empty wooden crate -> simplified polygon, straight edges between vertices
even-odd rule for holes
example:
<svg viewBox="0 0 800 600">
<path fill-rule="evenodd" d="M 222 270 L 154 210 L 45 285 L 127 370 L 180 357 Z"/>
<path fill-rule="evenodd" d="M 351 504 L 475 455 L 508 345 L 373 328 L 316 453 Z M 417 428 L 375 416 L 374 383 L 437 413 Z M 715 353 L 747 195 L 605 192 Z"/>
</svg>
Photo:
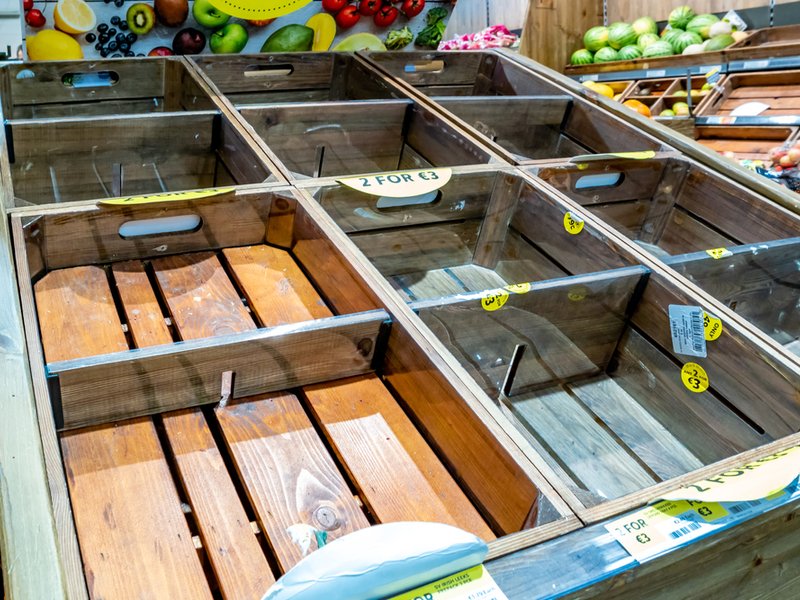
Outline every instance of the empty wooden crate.
<svg viewBox="0 0 800 600">
<path fill-rule="evenodd" d="M 78 117 L 206 110 L 214 108 L 211 98 L 197 82 L 197 75 L 184 63 L 182 57 L 174 57 L 86 61 L 56 61 L 9 64 L 0 68 L 0 80 L 2 87 L 2 109 L 4 119 L 37 119 L 61 117 Z"/>
<path fill-rule="evenodd" d="M 369 60 L 388 73 L 415 88 L 444 113 L 455 117 L 463 124 L 469 126 L 476 137 L 505 155 L 507 160 L 514 162 L 566 157 L 592 153 L 617 152 L 637 150 L 659 150 L 664 147 L 662 143 L 579 97 L 533 73 L 512 60 L 490 52 L 407 52 L 401 53 L 368 53 Z"/>
<path fill-rule="evenodd" d="M 67 206 L 49 210 L 19 209 L 11 218 L 34 378 L 49 385 L 38 389 L 37 402 L 53 502 L 67 502 L 75 521 L 65 517 L 58 523 L 62 554 L 73 578 L 86 581 L 93 598 L 259 598 L 277 577 L 322 543 L 375 523 L 411 520 L 451 523 L 488 540 L 548 523 L 574 529 L 568 509 L 498 425 L 472 411 L 408 330 L 390 318 L 371 287 L 287 187 L 242 190 L 201 200 L 126 206 L 83 205 L 78 211 Z M 135 225 L 138 235 L 120 235 Z M 435 408 L 426 399 L 436 389 Z"/>
</svg>

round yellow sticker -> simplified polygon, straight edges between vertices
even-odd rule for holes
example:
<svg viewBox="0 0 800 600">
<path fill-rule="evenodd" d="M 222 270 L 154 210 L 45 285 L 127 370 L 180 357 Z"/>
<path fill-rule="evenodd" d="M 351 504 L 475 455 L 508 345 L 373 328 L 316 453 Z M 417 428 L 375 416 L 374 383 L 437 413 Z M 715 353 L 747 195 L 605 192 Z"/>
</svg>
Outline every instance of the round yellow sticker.
<svg viewBox="0 0 800 600">
<path fill-rule="evenodd" d="M 523 294 L 528 293 L 531 289 L 531 283 L 520 283 L 522 284 L 517 284 L 506 286 L 504 289 L 512 293 L 519 294 Z"/>
<path fill-rule="evenodd" d="M 686 363 L 683 367 L 681 373 L 681 378 L 684 384 L 690 391 L 698 393 L 706 391 L 709 386 L 709 380 L 707 374 L 701 366 L 695 363 Z"/>
<path fill-rule="evenodd" d="M 714 316 L 704 312 L 704 333 L 706 341 L 714 341 L 722 334 L 722 321 Z"/>
<path fill-rule="evenodd" d="M 494 311 L 499 309 L 505 304 L 509 297 L 509 293 L 502 289 L 488 291 L 482 300 L 481 303 L 484 309 L 488 311 Z"/>
<path fill-rule="evenodd" d="M 567 232 L 571 234 L 577 234 L 581 232 L 584 226 L 584 221 L 580 217 L 574 216 L 568 211 L 564 216 L 564 226 Z"/>
<path fill-rule="evenodd" d="M 292 13 L 309 4 L 312 0 L 210 0 L 211 5 L 225 14 L 247 20 L 263 20 L 272 19 Z"/>
<path fill-rule="evenodd" d="M 706 250 L 706 253 L 710 255 L 713 259 L 719 259 L 725 257 L 732 256 L 732 252 L 724 248 L 718 248 Z"/>
<path fill-rule="evenodd" d="M 578 302 L 582 300 L 587 296 L 588 292 L 586 288 L 582 287 L 578 287 L 571 289 L 568 293 L 568 298 L 574 302 Z"/>
</svg>

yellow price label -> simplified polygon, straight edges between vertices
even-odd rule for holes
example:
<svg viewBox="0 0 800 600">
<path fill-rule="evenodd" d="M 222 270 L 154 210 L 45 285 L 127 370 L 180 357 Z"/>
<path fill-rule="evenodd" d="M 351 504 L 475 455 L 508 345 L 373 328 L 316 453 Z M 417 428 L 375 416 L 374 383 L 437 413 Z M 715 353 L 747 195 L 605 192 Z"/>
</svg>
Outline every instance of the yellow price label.
<svg viewBox="0 0 800 600">
<path fill-rule="evenodd" d="M 336 180 L 342 185 L 361 192 L 382 197 L 403 198 L 423 195 L 439 189 L 450 181 L 452 174 L 452 169 L 448 168 L 404 172 L 386 173 L 374 176 L 346 178 Z"/>
<path fill-rule="evenodd" d="M 481 302 L 483 308 L 488 311 L 495 311 L 502 307 L 507 301 L 509 297 L 509 293 L 503 289 L 495 289 L 497 290 L 492 290 L 486 293 Z"/>
<path fill-rule="evenodd" d="M 713 341 L 719 338 L 722 332 L 722 321 L 714 316 L 704 312 L 704 336 L 707 341 Z"/>
<path fill-rule="evenodd" d="M 236 191 L 234 187 L 204 190 L 156 194 L 152 195 L 102 200 L 98 203 L 106 205 L 135 205 L 162 202 L 170 202 L 200 199 L 216 196 Z"/>
<path fill-rule="evenodd" d="M 725 248 L 718 248 L 706 250 L 706 253 L 710 255 L 712 258 L 717 259 L 728 257 L 733 255 L 733 253 Z"/>
<path fill-rule="evenodd" d="M 509 600 L 483 566 L 481 565 L 455 574 L 427 585 L 391 598 L 387 600 Z"/>
<path fill-rule="evenodd" d="M 263 20 L 272 19 L 292 13 L 309 4 L 312 0 L 210 0 L 211 5 L 218 9 L 224 14 L 247 20 Z"/>
<path fill-rule="evenodd" d="M 517 294 L 524 294 L 529 292 L 532 287 L 530 283 L 523 283 L 519 284 L 515 284 L 507 286 L 504 289 L 512 293 Z"/>
<path fill-rule="evenodd" d="M 605 153 L 600 154 L 582 155 L 577 156 L 570 159 L 570 162 L 575 163 L 583 163 L 607 160 L 617 158 L 641 160 L 653 159 L 657 154 L 653 151 L 639 151 L 637 152 Z"/>
<path fill-rule="evenodd" d="M 564 226 L 567 232 L 571 234 L 577 234 L 581 232 L 584 226 L 584 220 L 579 217 L 573 215 L 568 211 L 564 216 Z"/>
<path fill-rule="evenodd" d="M 683 367 L 681 373 L 681 378 L 684 384 L 690 391 L 698 393 L 706 391 L 709 386 L 709 380 L 707 374 L 701 366 L 695 363 L 686 363 Z"/>
</svg>

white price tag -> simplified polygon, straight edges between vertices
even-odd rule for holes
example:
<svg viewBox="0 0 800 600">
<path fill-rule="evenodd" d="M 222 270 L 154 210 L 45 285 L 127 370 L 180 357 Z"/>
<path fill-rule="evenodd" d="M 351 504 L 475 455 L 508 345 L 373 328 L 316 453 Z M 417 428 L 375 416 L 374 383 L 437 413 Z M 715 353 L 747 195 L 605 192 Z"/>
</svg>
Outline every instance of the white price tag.
<svg viewBox="0 0 800 600">
<path fill-rule="evenodd" d="M 584 81 L 598 81 L 600 75 L 596 74 L 592 74 L 586 76 L 581 79 Z"/>
<path fill-rule="evenodd" d="M 757 61 L 748 61 L 744 62 L 743 67 L 745 70 L 758 69 L 763 69 L 769 67 L 769 60 L 759 60 Z"/>
<path fill-rule="evenodd" d="M 747 25 L 739 15 L 734 11 L 732 10 L 724 15 L 723 19 L 731 23 L 731 25 L 736 27 L 738 31 L 744 31 L 747 29 Z"/>
<path fill-rule="evenodd" d="M 666 73 L 666 70 L 662 69 L 663 70 L 650 70 L 646 72 L 646 77 L 649 78 L 660 77 L 664 77 Z"/>
<path fill-rule="evenodd" d="M 704 321 L 704 311 L 699 307 L 676 305 L 669 305 L 670 330 L 672 339 L 674 352 L 678 354 L 705 358 L 707 354 Z"/>
</svg>

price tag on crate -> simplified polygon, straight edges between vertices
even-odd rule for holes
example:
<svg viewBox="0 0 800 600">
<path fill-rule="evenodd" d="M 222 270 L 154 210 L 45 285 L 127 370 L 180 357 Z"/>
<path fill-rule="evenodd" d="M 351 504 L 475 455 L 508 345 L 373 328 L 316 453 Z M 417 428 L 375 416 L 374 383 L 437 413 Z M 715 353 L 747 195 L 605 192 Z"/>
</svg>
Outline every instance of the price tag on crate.
<svg viewBox="0 0 800 600">
<path fill-rule="evenodd" d="M 719 338 L 722 333 L 723 328 L 721 320 L 713 315 L 706 312 L 704 312 L 704 323 L 705 337 L 706 341 L 713 341 Z"/>
<path fill-rule="evenodd" d="M 475 567 L 389 599 L 390 600 L 508 600 L 506 595 L 502 592 L 486 569 L 481 565 Z"/>
<path fill-rule="evenodd" d="M 793 447 L 672 492 L 658 499 L 651 505 L 605 525 L 610 534 L 621 543 L 628 553 L 640 562 L 729 527 L 745 519 L 800 497 L 797 478 L 800 473 L 800 447 Z"/>
<path fill-rule="evenodd" d="M 584 220 L 576 215 L 574 215 L 570 212 L 566 212 L 564 216 L 564 226 L 567 232 L 574 235 L 579 234 L 582 230 L 584 226 Z"/>
<path fill-rule="evenodd" d="M 168 193 L 122 198 L 118 198 L 102 200 L 98 203 L 106 205 L 122 205 L 126 206 L 162 202 L 169 202 L 193 200 L 216 196 L 236 191 L 234 187 L 221 188 L 183 192 Z"/>
<path fill-rule="evenodd" d="M 714 249 L 710 249 L 705 252 L 710 256 L 715 259 L 726 258 L 733 255 L 733 253 L 725 248 L 718 248 Z"/>
<path fill-rule="evenodd" d="M 707 355 L 704 322 L 705 314 L 701 307 L 677 305 L 669 305 L 670 332 L 672 339 L 674 352 L 678 354 L 705 358 Z"/>
<path fill-rule="evenodd" d="M 430 169 L 415 171 L 388 173 L 373 176 L 345 178 L 336 180 L 341 184 L 352 189 L 372 195 L 395 198 L 403 198 L 419 196 L 438 190 L 449 182 L 453 171 L 449 168 Z"/>
<path fill-rule="evenodd" d="M 720 77 L 721 69 L 720 67 L 715 67 L 707 72 L 705 76 L 707 83 L 712 84 L 718 81 Z"/>
</svg>

